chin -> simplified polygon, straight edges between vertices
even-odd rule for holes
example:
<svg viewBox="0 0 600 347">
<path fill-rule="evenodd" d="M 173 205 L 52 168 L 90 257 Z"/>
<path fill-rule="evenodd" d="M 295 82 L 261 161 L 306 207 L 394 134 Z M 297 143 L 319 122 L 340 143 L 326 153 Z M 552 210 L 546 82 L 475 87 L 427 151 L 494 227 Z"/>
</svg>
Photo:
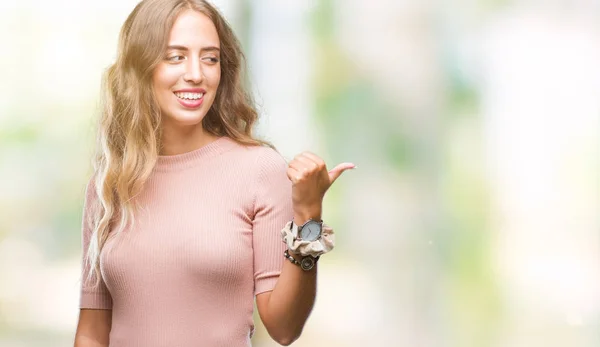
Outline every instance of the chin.
<svg viewBox="0 0 600 347">
<path fill-rule="evenodd" d="M 185 115 L 178 114 L 174 115 L 170 115 L 165 118 L 168 122 L 182 126 L 194 126 L 200 124 L 204 118 L 205 114 L 199 115 Z"/>
</svg>

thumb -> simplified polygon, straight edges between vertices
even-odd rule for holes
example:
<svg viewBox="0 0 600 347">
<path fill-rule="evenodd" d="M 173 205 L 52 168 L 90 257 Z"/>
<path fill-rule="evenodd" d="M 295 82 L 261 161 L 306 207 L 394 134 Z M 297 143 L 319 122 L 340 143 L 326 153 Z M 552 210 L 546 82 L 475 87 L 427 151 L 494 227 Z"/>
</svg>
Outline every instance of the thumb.
<svg viewBox="0 0 600 347">
<path fill-rule="evenodd" d="M 333 183 L 345 170 L 352 169 L 356 168 L 356 165 L 352 163 L 343 163 L 339 164 L 328 172 L 330 180 L 330 184 L 334 184 Z"/>
</svg>

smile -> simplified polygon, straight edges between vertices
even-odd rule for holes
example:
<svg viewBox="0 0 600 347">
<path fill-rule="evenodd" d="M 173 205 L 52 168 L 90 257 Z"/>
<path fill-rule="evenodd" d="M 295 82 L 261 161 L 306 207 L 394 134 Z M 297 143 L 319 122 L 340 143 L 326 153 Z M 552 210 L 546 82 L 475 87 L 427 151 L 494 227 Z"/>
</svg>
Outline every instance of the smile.
<svg viewBox="0 0 600 347">
<path fill-rule="evenodd" d="M 199 108 L 202 105 L 204 93 L 177 92 L 174 92 L 175 95 L 180 104 L 186 108 L 193 109 Z"/>
<path fill-rule="evenodd" d="M 178 98 L 183 99 L 192 100 L 196 100 L 202 98 L 204 95 L 204 93 L 195 93 L 183 92 L 179 93 L 178 92 L 174 93 Z"/>
</svg>

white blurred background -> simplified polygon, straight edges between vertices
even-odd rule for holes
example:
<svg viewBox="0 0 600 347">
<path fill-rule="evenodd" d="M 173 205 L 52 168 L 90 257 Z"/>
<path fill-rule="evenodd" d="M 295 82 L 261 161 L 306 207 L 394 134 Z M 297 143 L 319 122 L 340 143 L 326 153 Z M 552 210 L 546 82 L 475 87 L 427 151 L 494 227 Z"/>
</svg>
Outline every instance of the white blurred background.
<svg viewBox="0 0 600 347">
<path fill-rule="evenodd" d="M 430 1 L 408 0 L 215 0 L 245 45 L 251 80 L 262 117 L 258 133 L 273 142 L 288 159 L 306 148 L 323 156 L 331 167 L 344 160 L 356 163 L 359 169 L 343 174 L 326 196 L 324 218 L 337 227 L 337 250 L 320 261 L 318 300 L 301 338 L 292 346 L 587 347 L 600 346 L 600 2 L 596 0 L 482 0 Z M 118 30 L 137 1 L 125 0 L 81 1 L 3 0 L 0 4 L 0 340 L 0 347 L 71 346 L 78 314 L 80 254 L 80 223 L 84 188 L 90 173 L 101 74 L 115 58 Z M 256 347 L 277 346 L 261 328 L 252 341 Z"/>
</svg>

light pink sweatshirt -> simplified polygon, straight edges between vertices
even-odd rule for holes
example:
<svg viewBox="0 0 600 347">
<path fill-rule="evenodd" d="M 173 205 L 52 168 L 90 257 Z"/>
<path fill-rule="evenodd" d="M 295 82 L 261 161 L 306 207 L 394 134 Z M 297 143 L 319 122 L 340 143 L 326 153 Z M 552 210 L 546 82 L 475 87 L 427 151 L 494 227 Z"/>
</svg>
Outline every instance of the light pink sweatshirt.
<svg viewBox="0 0 600 347">
<path fill-rule="evenodd" d="M 91 288 L 85 279 L 88 269 L 82 267 L 83 278 L 80 308 L 112 309 L 111 347 L 171 347 L 216 346 L 231 347 L 251 346 L 250 339 L 254 332 L 253 313 L 255 294 L 273 290 L 283 265 L 285 245 L 280 239 L 279 231 L 293 216 L 291 201 L 291 184 L 286 175 L 286 161 L 275 151 L 266 147 L 247 147 L 224 137 L 194 151 L 179 155 L 160 157 L 154 172 L 137 200 L 141 208 L 135 217 L 135 225 L 116 237 L 109 238 L 101 254 L 102 284 L 96 288 Z M 91 233 L 89 203 L 98 197 L 91 182 L 87 189 L 83 220 L 83 256 L 87 253 Z"/>
</svg>

